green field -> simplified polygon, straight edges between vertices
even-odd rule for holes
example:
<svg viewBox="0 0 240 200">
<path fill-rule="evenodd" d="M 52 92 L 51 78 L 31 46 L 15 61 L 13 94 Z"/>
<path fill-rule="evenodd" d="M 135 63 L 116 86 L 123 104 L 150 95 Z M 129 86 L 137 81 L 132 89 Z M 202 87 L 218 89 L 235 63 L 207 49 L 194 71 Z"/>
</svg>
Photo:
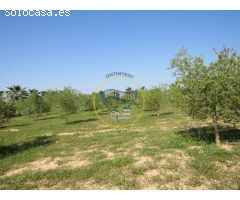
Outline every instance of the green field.
<svg viewBox="0 0 240 200">
<path fill-rule="evenodd" d="M 214 144 L 214 137 L 209 122 L 196 121 L 175 110 L 171 109 L 163 112 L 159 116 L 153 116 L 146 111 L 143 117 L 135 124 L 127 128 L 113 128 L 104 126 L 93 112 L 82 112 L 71 116 L 69 123 L 65 124 L 58 114 L 53 113 L 43 116 L 39 120 L 27 117 L 16 117 L 0 129 L 0 189 L 240 189 L 240 133 L 238 129 L 221 129 L 222 144 L 220 148 Z"/>
</svg>

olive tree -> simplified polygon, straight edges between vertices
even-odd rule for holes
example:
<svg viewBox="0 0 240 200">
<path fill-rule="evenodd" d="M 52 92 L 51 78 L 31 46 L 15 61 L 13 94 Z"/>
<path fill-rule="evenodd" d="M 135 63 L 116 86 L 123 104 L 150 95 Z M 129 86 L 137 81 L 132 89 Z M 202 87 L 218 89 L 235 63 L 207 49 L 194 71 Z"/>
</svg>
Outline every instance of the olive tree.
<svg viewBox="0 0 240 200">
<path fill-rule="evenodd" d="M 9 121 L 10 118 L 14 116 L 15 109 L 14 108 L 13 104 L 11 102 L 7 102 L 3 96 L 1 94 L 0 96 L 0 126 L 1 126 L 5 123 Z"/>
<path fill-rule="evenodd" d="M 41 116 L 41 114 L 45 113 L 50 111 L 50 107 L 49 103 L 45 100 L 42 94 L 36 90 L 33 90 L 27 98 L 20 100 L 19 99 L 16 103 L 17 111 L 22 115 L 28 115 L 30 116 L 35 115 L 37 119 Z"/>
<path fill-rule="evenodd" d="M 68 123 L 69 117 L 71 114 L 75 114 L 77 111 L 79 107 L 79 95 L 77 91 L 69 87 L 65 87 L 63 91 L 60 92 L 59 97 L 59 101 L 61 109 L 63 119 L 64 118 L 66 122 L 67 123 Z"/>
<path fill-rule="evenodd" d="M 102 97 L 101 96 L 99 93 L 92 93 L 92 100 L 93 108 L 99 112 L 99 113 L 103 111 L 105 109 L 104 98 Z"/>
<path fill-rule="evenodd" d="M 88 111 L 92 111 L 94 110 L 93 105 L 93 99 L 92 95 L 85 94 L 81 94 L 80 96 L 81 102 L 81 106 L 83 110 Z"/>
<path fill-rule="evenodd" d="M 154 88 L 153 88 L 145 92 L 145 102 L 147 110 L 148 110 L 154 113 L 157 112 L 158 117 L 160 114 L 160 110 L 162 106 L 163 100 L 163 95 L 162 91 L 160 87 L 156 87 Z"/>
<path fill-rule="evenodd" d="M 1 126 L 5 123 L 7 118 L 6 117 L 6 105 L 5 101 L 4 101 L 2 96 L 0 96 L 0 126 Z"/>
<path fill-rule="evenodd" d="M 215 134 L 215 140 L 216 144 L 220 145 L 219 122 L 234 123 L 239 121 L 240 117 L 240 64 L 240 58 L 235 51 L 225 48 L 221 52 L 217 52 L 217 60 L 207 66 L 204 62 L 203 57 L 193 57 L 188 54 L 186 49 L 181 49 L 171 63 L 171 67 L 175 69 L 176 82 L 172 86 L 172 90 L 174 94 L 174 100 L 182 110 L 193 117 L 200 119 L 204 119 L 211 118 Z"/>
</svg>

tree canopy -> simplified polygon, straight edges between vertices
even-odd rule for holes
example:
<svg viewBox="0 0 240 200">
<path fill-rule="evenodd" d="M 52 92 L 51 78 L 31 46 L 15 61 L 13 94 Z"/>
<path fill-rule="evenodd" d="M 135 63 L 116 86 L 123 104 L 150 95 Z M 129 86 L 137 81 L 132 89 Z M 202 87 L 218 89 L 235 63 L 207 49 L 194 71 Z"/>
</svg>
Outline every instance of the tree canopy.
<svg viewBox="0 0 240 200">
<path fill-rule="evenodd" d="M 217 60 L 207 65 L 204 62 L 203 57 L 193 57 L 188 54 L 186 49 L 181 49 L 171 63 L 172 68 L 175 69 L 176 82 L 172 86 L 175 101 L 179 107 L 188 114 L 196 118 L 201 119 L 211 118 L 214 126 L 216 138 L 216 143 L 220 144 L 220 138 L 218 128 L 218 123 L 222 120 L 223 122 L 230 123 L 239 122 L 240 116 L 240 64 L 240 58 L 234 50 L 223 47 L 223 51 L 217 52 Z"/>
</svg>

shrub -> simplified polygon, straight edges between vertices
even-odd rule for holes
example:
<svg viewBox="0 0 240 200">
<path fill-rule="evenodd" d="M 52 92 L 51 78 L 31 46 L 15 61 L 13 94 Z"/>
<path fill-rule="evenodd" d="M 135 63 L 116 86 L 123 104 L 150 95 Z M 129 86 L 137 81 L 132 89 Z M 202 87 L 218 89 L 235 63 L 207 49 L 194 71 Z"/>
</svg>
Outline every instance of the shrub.
<svg viewBox="0 0 240 200">
<path fill-rule="evenodd" d="M 50 111 L 50 106 L 49 104 L 44 98 L 38 91 L 34 91 L 25 99 L 20 100 L 16 102 L 17 111 L 22 115 L 26 115 L 30 116 L 35 115 L 38 120 L 39 115 L 40 117 L 42 113 L 45 113 Z"/>
<path fill-rule="evenodd" d="M 69 87 L 65 87 L 63 91 L 60 92 L 59 97 L 59 102 L 61 109 L 62 117 L 65 119 L 66 123 L 68 122 L 69 118 L 70 115 L 76 113 L 79 107 L 79 95 L 77 91 Z"/>
<path fill-rule="evenodd" d="M 15 113 L 15 109 L 13 104 L 9 102 L 6 102 L 4 98 L 0 95 L 0 125 L 1 127 L 4 123 L 8 122 L 10 118 L 14 116 Z"/>
</svg>

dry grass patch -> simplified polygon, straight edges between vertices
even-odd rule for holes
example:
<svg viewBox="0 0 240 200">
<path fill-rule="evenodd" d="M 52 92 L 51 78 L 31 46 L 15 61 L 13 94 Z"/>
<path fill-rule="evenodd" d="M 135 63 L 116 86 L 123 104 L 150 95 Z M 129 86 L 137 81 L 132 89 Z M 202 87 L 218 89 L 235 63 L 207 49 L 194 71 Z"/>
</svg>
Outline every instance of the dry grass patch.
<svg viewBox="0 0 240 200">
<path fill-rule="evenodd" d="M 43 158 L 33 162 L 28 163 L 24 166 L 18 169 L 14 169 L 7 172 L 3 177 L 3 178 L 6 177 L 17 175 L 27 171 L 45 171 L 53 169 L 55 169 L 59 166 L 58 163 L 58 161 L 62 160 L 59 158 L 46 157 L 48 158 Z"/>
<path fill-rule="evenodd" d="M 145 128 L 133 128 L 127 127 L 129 128 L 116 128 L 108 129 L 104 129 L 96 131 L 94 132 L 96 133 L 103 133 L 108 132 L 119 131 L 134 132 L 145 132 Z"/>
<path fill-rule="evenodd" d="M 116 154 L 111 151 L 105 150 L 100 151 L 106 155 L 106 159 L 111 160 L 115 158 Z"/>
<path fill-rule="evenodd" d="M 71 168 L 69 169 L 79 168 L 91 164 L 91 162 L 90 162 L 83 157 L 82 152 L 76 152 L 73 156 L 61 157 L 55 157 L 57 158 L 50 157 L 42 158 L 38 160 L 31 162 L 28 163 L 21 167 L 17 169 L 13 169 L 9 171 L 3 176 L 0 178 L 3 178 L 18 175 L 28 171 L 46 171 L 59 168 Z"/>
<path fill-rule="evenodd" d="M 59 133 L 58 136 L 68 136 L 79 135 L 84 137 L 85 136 L 89 136 L 93 135 L 93 132 L 89 131 L 90 132 L 86 131 L 78 131 L 74 132 L 69 132 Z"/>
<path fill-rule="evenodd" d="M 240 160 L 236 160 L 232 161 L 228 160 L 230 161 L 226 161 L 226 163 L 218 162 L 219 161 L 215 162 L 216 169 L 218 170 L 218 172 L 236 173 L 239 173 L 240 171 Z"/>
<path fill-rule="evenodd" d="M 136 162 L 133 164 L 137 167 L 142 166 L 148 164 L 153 164 L 153 159 L 151 157 L 141 156 L 136 158 Z"/>
<path fill-rule="evenodd" d="M 184 153 L 183 151 L 177 150 L 176 151 L 169 153 L 163 153 L 159 155 L 161 160 L 153 162 L 152 158 L 148 157 L 140 157 L 140 159 L 134 164 L 137 166 L 142 166 L 152 164 L 154 169 L 150 169 L 145 172 L 141 175 L 137 177 L 137 180 L 142 190 L 143 189 L 174 189 L 187 188 L 189 179 L 191 177 L 191 173 L 189 173 L 189 168 L 188 170 L 187 165 L 188 163 L 191 158 Z"/>
<path fill-rule="evenodd" d="M 69 136 L 78 135 L 87 137 L 92 136 L 94 136 L 95 133 L 105 133 L 117 131 L 135 132 L 145 132 L 145 128 L 113 128 L 111 129 L 104 129 L 93 131 L 81 131 L 69 132 L 65 132 L 57 134 L 59 136 Z"/>
<path fill-rule="evenodd" d="M 89 165 L 90 163 L 90 162 L 86 160 L 82 160 L 78 159 L 77 160 L 73 160 L 69 161 L 66 163 L 62 165 L 64 167 L 74 169 L 74 168 L 78 168 Z"/>
<path fill-rule="evenodd" d="M 20 130 L 16 129 L 10 129 L 6 130 L 3 131 L 7 132 L 18 132 Z"/>
<path fill-rule="evenodd" d="M 109 184 L 102 184 L 96 183 L 94 179 L 90 179 L 88 180 L 83 182 L 79 182 L 75 183 L 74 188 L 74 189 L 87 190 L 119 190 L 120 188 L 115 185 Z"/>
<path fill-rule="evenodd" d="M 233 146 L 228 144 L 221 144 L 220 148 L 221 148 L 228 151 L 233 151 Z"/>
<path fill-rule="evenodd" d="M 137 149 L 141 149 L 145 146 L 141 143 L 135 143 L 134 147 Z"/>
<path fill-rule="evenodd" d="M 166 153 L 160 154 L 161 159 L 162 158 L 159 163 L 160 165 L 165 164 L 172 161 L 176 163 L 179 167 L 184 168 L 185 168 L 187 164 L 190 160 L 191 158 L 182 151 L 180 150 L 175 150 L 175 151 L 170 153 Z"/>
</svg>

